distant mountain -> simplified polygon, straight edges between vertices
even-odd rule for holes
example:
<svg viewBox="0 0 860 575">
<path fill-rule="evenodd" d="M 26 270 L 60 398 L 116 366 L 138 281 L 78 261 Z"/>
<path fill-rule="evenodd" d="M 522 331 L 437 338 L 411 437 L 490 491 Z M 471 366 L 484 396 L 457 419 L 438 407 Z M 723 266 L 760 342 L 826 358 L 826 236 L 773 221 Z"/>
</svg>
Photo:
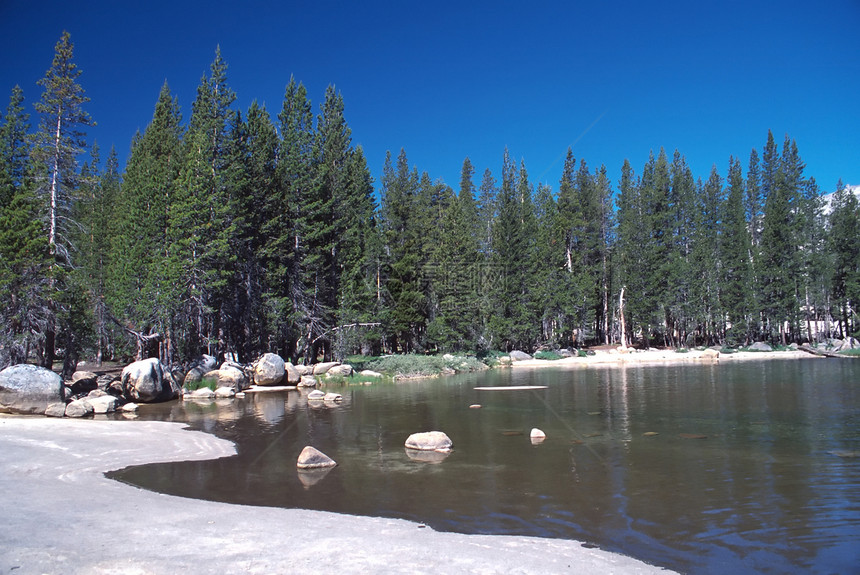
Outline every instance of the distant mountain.
<svg viewBox="0 0 860 575">
<path fill-rule="evenodd" d="M 831 207 L 833 199 L 834 193 L 827 194 L 822 196 L 823 204 L 823 213 L 828 215 L 831 211 Z M 860 185 L 845 185 L 846 189 L 853 193 L 860 201 Z"/>
</svg>

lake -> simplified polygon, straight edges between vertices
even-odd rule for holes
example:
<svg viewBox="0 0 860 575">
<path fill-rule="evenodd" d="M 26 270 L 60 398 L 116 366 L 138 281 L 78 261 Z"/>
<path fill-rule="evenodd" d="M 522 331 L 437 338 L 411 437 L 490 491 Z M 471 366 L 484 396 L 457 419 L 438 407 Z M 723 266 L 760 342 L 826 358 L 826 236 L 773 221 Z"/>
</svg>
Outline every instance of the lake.
<svg viewBox="0 0 860 575">
<path fill-rule="evenodd" d="M 857 573 L 860 562 L 860 360 L 804 359 L 651 366 L 508 369 L 444 378 L 328 388 L 344 395 L 340 405 L 310 407 L 302 391 L 248 394 L 245 399 L 142 405 L 140 418 L 189 422 L 191 426 L 237 443 L 238 456 L 214 461 L 147 465 L 114 472 L 111 476 L 146 488 L 188 497 L 252 505 L 308 508 L 351 514 L 406 518 L 442 530 L 466 533 L 509 534 L 575 539 L 686 573 Z M 403 442 L 412 432 L 442 430 L 454 440 L 453 452 L 419 457 L 406 452 Z M 296 458 L 305 445 L 313 445 L 337 461 L 337 468 L 311 473 L 296 471 Z M 475 386 L 548 386 L 544 390 L 478 391 Z M 546 441 L 534 445 L 528 435 L 534 426 L 546 432 Z"/>
</svg>

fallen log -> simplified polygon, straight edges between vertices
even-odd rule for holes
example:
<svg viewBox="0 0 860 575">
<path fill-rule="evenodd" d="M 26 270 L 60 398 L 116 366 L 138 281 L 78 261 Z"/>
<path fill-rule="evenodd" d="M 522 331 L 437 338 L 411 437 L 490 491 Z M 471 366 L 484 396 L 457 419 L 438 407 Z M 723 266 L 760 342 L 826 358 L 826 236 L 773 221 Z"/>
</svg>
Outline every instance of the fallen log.
<svg viewBox="0 0 860 575">
<path fill-rule="evenodd" d="M 860 358 L 860 356 L 856 355 L 852 355 L 842 354 L 835 352 L 830 352 L 817 349 L 813 348 L 808 345 L 801 345 L 798 349 L 805 352 L 821 357 L 834 358 L 849 359 Z"/>
</svg>

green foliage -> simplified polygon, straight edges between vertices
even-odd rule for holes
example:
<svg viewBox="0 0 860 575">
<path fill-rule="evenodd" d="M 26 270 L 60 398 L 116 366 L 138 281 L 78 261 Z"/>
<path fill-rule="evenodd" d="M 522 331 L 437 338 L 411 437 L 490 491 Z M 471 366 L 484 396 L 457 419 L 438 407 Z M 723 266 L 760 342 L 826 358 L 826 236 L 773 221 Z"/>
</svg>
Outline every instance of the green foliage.
<svg viewBox="0 0 860 575">
<path fill-rule="evenodd" d="M 375 371 L 397 378 L 425 377 L 438 375 L 448 372 L 453 373 L 477 371 L 486 369 L 486 365 L 474 357 L 470 356 L 402 354 L 398 355 L 384 356 L 366 363 L 366 368 Z"/>
<path fill-rule="evenodd" d="M 199 380 L 188 382 L 184 384 L 184 388 L 188 391 L 194 391 L 206 388 L 214 391 L 217 389 L 218 381 L 217 377 L 201 377 Z"/>
<path fill-rule="evenodd" d="M 539 351 L 532 355 L 534 359 L 551 360 L 551 361 L 563 359 L 565 357 L 554 351 Z"/>
</svg>

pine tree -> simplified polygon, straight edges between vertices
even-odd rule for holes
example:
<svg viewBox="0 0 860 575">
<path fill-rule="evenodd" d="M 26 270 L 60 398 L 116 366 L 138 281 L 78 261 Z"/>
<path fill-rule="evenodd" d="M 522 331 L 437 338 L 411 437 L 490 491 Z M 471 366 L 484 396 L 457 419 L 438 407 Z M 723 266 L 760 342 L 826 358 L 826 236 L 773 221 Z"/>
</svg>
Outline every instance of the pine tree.
<svg viewBox="0 0 860 575">
<path fill-rule="evenodd" d="M 752 272 L 750 255 L 751 249 L 751 241 L 744 202 L 745 189 L 741 165 L 737 158 L 730 158 L 727 182 L 728 186 L 727 196 L 722 209 L 722 239 L 720 249 L 720 260 L 722 264 L 721 289 L 722 302 L 725 310 L 727 319 L 726 340 L 729 345 L 741 345 L 750 343 L 752 323 L 751 313 L 753 308 L 751 289 Z"/>
<path fill-rule="evenodd" d="M 25 362 L 33 351 L 41 344 L 46 324 L 49 267 L 51 263 L 47 247 L 47 239 L 41 223 L 40 204 L 33 192 L 30 177 L 30 145 L 26 135 L 30 131 L 29 116 L 24 110 L 22 91 L 16 85 L 11 94 L 9 104 L 0 124 L 0 301 L 5 302 L 0 311 L 0 367 Z"/>
<path fill-rule="evenodd" d="M 306 230 L 314 224 L 305 208 L 310 196 L 317 163 L 314 146 L 315 139 L 312 106 L 305 87 L 291 78 L 286 88 L 282 109 L 278 117 L 281 137 L 276 168 L 277 180 L 273 195 L 269 196 L 263 204 L 264 216 L 261 231 L 266 240 L 261 246 L 262 265 L 264 270 L 264 295 L 270 335 L 273 340 L 273 347 L 286 357 L 297 359 L 299 346 L 303 353 L 309 341 L 304 337 L 304 318 L 308 316 L 305 265 L 304 259 L 307 252 Z"/>
<path fill-rule="evenodd" d="M 228 283 L 229 291 L 224 301 L 224 328 L 230 347 L 237 352 L 240 360 L 247 361 L 268 350 L 266 335 L 268 329 L 263 290 L 263 245 L 268 238 L 261 230 L 269 217 L 264 207 L 278 194 L 276 172 L 277 166 L 278 136 L 267 110 L 254 101 L 247 112 L 247 121 L 242 121 L 240 114 L 236 113 L 232 123 L 224 178 L 234 233 L 233 249 L 236 254 L 234 274 Z"/>
<path fill-rule="evenodd" d="M 228 170 L 232 129 L 238 121 L 231 107 L 237 96 L 228 85 L 226 74 L 227 66 L 221 56 L 220 49 L 216 48 L 215 58 L 210 67 L 210 76 L 201 78 L 184 142 L 184 159 L 175 201 L 171 203 L 168 220 L 170 268 L 174 276 L 172 285 L 180 289 L 172 298 L 185 304 L 178 317 L 194 327 L 183 339 L 184 355 L 192 356 L 203 351 L 210 354 L 236 350 L 225 328 L 231 323 L 229 297 L 233 292 L 237 259 L 233 246 L 237 240 L 238 229 L 233 214 L 231 200 L 235 195 Z"/>
<path fill-rule="evenodd" d="M 384 283 L 387 296 L 387 302 L 384 320 L 389 349 L 393 351 L 410 352 L 415 350 L 416 339 L 424 329 L 425 296 L 421 288 L 421 237 L 416 215 L 418 177 L 416 172 L 410 171 L 405 151 L 401 149 L 394 167 L 388 153 L 383 171 L 382 210 L 388 257 L 387 271 Z"/>
<path fill-rule="evenodd" d="M 502 174 L 502 183 L 496 199 L 498 215 L 493 226 L 492 264 L 495 270 L 501 274 L 501 280 L 492 286 L 491 293 L 493 312 L 488 321 L 491 340 L 507 350 L 517 347 L 530 348 L 535 345 L 537 337 L 536 312 L 529 289 L 531 283 L 529 275 L 534 261 L 532 255 L 534 248 L 533 234 L 535 227 L 530 186 L 524 164 L 517 170 L 506 148 L 503 159 Z"/>
<path fill-rule="evenodd" d="M 16 190 L 25 184 L 25 176 L 27 172 L 29 163 L 30 146 L 27 135 L 30 129 L 29 120 L 29 115 L 25 112 L 23 104 L 24 100 L 23 92 L 17 84 L 12 90 L 0 130 L 0 209 L 9 205 Z"/>
<path fill-rule="evenodd" d="M 763 182 L 762 190 L 767 191 L 764 210 L 760 263 L 761 301 L 769 336 L 785 345 L 796 329 L 799 316 L 799 272 L 798 237 L 800 193 L 805 183 L 803 176 L 803 167 L 795 144 L 786 137 L 781 157 L 776 156 L 772 134 L 769 133 L 764 155 Z"/>
<path fill-rule="evenodd" d="M 670 264 L 667 269 L 666 285 L 665 290 L 667 297 L 667 336 L 671 345 L 678 347 L 687 345 L 692 321 L 692 290 L 697 276 L 692 271 L 691 258 L 695 220 L 697 216 L 696 193 L 696 185 L 692 173 L 683 156 L 676 149 L 670 169 L 670 203 L 669 219 L 671 236 L 669 254 Z"/>
<path fill-rule="evenodd" d="M 672 242 L 669 193 L 670 189 L 669 167 L 665 152 L 662 147 L 656 159 L 652 153 L 643 171 L 640 186 L 641 208 L 640 223 L 643 227 L 644 243 L 639 246 L 642 251 L 640 274 L 642 274 L 641 293 L 630 293 L 631 298 L 639 298 L 642 304 L 640 310 L 645 314 L 641 319 L 645 321 L 642 327 L 646 345 L 649 345 L 651 336 L 661 334 L 666 338 L 667 334 L 668 312 L 667 299 L 663 291 L 664 280 L 669 273 Z"/>
<path fill-rule="evenodd" d="M 761 188 L 761 179 L 758 151 L 754 147 L 750 154 L 745 191 L 745 210 L 749 233 L 753 247 L 759 246 L 761 239 L 762 213 Z"/>
<path fill-rule="evenodd" d="M 692 264 L 691 273 L 697 279 L 693 284 L 693 296 L 695 303 L 695 315 L 699 326 L 698 330 L 705 344 L 713 344 L 721 337 L 723 330 L 723 314 L 720 297 L 719 259 L 720 235 L 720 210 L 722 203 L 722 180 L 714 165 L 707 182 L 699 186 L 697 215 L 691 256 Z"/>
<path fill-rule="evenodd" d="M 362 147 L 349 149 L 346 167 L 346 179 L 339 224 L 344 231 L 339 234 L 338 263 L 340 277 L 339 282 L 337 323 L 340 328 L 337 333 L 338 339 L 338 356 L 341 360 L 349 352 L 369 352 L 372 345 L 378 344 L 378 330 L 372 330 L 380 323 L 378 312 L 374 309 L 376 268 L 375 243 L 376 227 L 373 182 Z"/>
<path fill-rule="evenodd" d="M 85 145 L 83 128 L 94 124 L 83 106 L 89 101 L 78 81 L 81 72 L 73 61 L 73 46 L 68 32 L 64 32 L 56 45 L 52 66 L 38 83 L 43 89 L 41 100 L 34 105 L 40 119 L 32 154 L 37 197 L 43 201 L 43 216 L 46 223 L 48 250 L 58 261 L 50 270 L 48 301 L 44 337 L 43 366 L 51 367 L 54 359 L 59 301 L 64 273 L 71 265 L 68 225 L 70 212 L 78 185 L 77 156 L 84 151 Z"/>
<path fill-rule="evenodd" d="M 599 211 L 598 218 L 598 251 L 597 256 L 599 260 L 598 267 L 599 307 L 597 311 L 597 340 L 606 344 L 610 344 L 610 298 L 612 289 L 611 282 L 612 278 L 611 267 L 611 252 L 615 231 L 614 216 L 612 206 L 612 190 L 605 166 L 601 166 L 594 182 Z"/>
<path fill-rule="evenodd" d="M 496 196 L 497 192 L 496 183 L 490 170 L 486 169 L 483 174 L 478 196 L 477 203 L 478 220 L 481 228 L 478 235 L 479 241 L 479 247 L 484 259 L 488 261 L 492 250 L 493 222 L 494 224 L 497 212 Z"/>
<path fill-rule="evenodd" d="M 833 198 L 832 209 L 829 218 L 830 229 L 829 240 L 829 251 L 833 254 L 832 289 L 833 303 L 840 337 L 855 335 L 858 327 L 855 310 L 860 297 L 860 207 L 856 196 L 840 182 Z"/>
<path fill-rule="evenodd" d="M 539 338 L 552 346 L 560 345 L 564 335 L 563 331 L 566 321 L 564 312 L 566 296 L 560 288 L 570 275 L 566 267 L 564 234 L 559 222 L 560 218 L 557 203 L 549 186 L 541 184 L 537 188 L 535 196 L 536 240 L 535 260 L 540 264 L 532 280 L 534 287 L 533 296 L 538 304 L 541 333 Z"/>
<path fill-rule="evenodd" d="M 30 357 L 31 352 L 38 351 L 44 343 L 44 335 L 48 321 L 54 319 L 48 315 L 49 305 L 48 296 L 54 293 L 50 281 L 50 267 L 53 259 L 49 257 L 47 240 L 40 218 L 41 204 L 28 186 L 15 187 L 11 202 L 0 211 L 0 296 L 4 303 L 0 328 L 0 365 L 23 363 Z"/>
<path fill-rule="evenodd" d="M 824 212 L 823 202 L 815 178 L 809 178 L 801 184 L 797 214 L 798 220 L 798 249 L 796 253 L 799 267 L 797 301 L 801 304 L 802 318 L 804 325 L 798 329 L 798 334 L 805 329 L 807 338 L 810 342 L 823 339 L 827 335 L 825 331 L 818 329 L 819 321 L 827 318 L 826 311 L 829 306 L 830 278 L 832 274 L 832 259 L 827 252 L 827 222 Z"/>
<path fill-rule="evenodd" d="M 106 302 L 112 316 L 131 332 L 143 335 L 158 333 L 165 335 L 166 351 L 163 360 L 172 362 L 175 343 L 183 324 L 177 315 L 179 303 L 176 299 L 181 273 L 168 262 L 169 244 L 169 217 L 178 196 L 180 170 L 183 162 L 182 141 L 184 131 L 178 103 L 165 82 L 160 91 L 151 121 L 144 133 L 135 136 L 119 189 L 115 210 L 114 226 L 109 241 L 110 245 L 107 271 Z M 138 347 L 137 353 L 142 355 L 143 349 Z M 143 343 L 136 336 L 136 344 Z"/>
<path fill-rule="evenodd" d="M 622 347 L 632 343 L 632 335 L 638 328 L 642 318 L 647 312 L 638 294 L 644 291 L 643 255 L 642 248 L 646 241 L 645 228 L 642 224 L 643 207 L 640 187 L 629 162 L 626 158 L 622 166 L 618 196 L 616 200 L 618 225 L 616 283 L 618 287 L 620 335 Z"/>
</svg>

